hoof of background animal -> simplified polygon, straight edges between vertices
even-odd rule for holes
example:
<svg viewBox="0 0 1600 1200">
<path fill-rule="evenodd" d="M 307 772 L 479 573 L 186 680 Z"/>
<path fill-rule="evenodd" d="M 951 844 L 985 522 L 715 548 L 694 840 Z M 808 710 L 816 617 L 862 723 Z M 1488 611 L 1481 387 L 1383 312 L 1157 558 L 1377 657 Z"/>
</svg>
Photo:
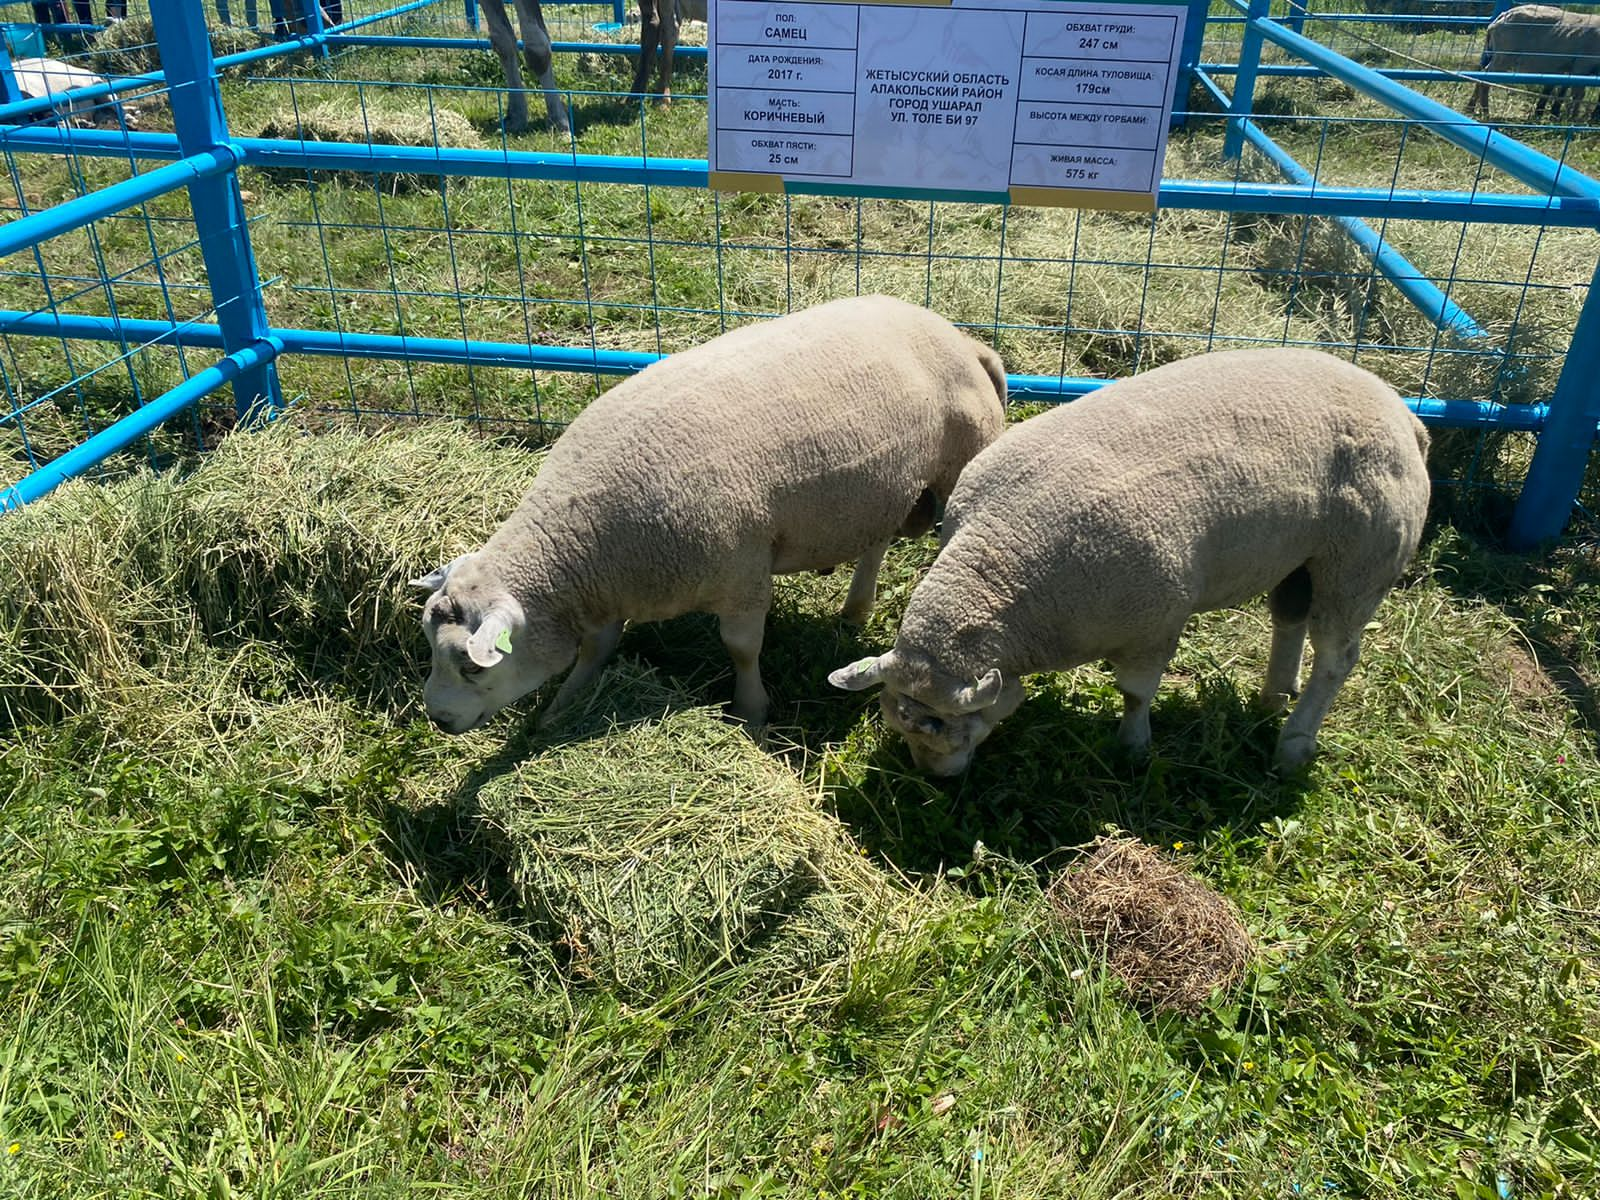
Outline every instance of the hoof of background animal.
<svg viewBox="0 0 1600 1200">
<path fill-rule="evenodd" d="M 526 117 L 515 119 L 508 117 L 501 122 L 502 131 L 506 134 L 522 134 L 527 132 L 528 123 Z"/>
<path fill-rule="evenodd" d="M 865 625 L 870 615 L 871 611 L 870 607 L 858 610 L 847 608 L 840 611 L 840 621 L 849 626 L 859 628 Z"/>
<path fill-rule="evenodd" d="M 1302 734 L 1292 734 L 1280 737 L 1274 757 L 1274 770 L 1281 776 L 1295 775 L 1304 771 L 1316 754 L 1317 741 L 1314 736 Z"/>
<path fill-rule="evenodd" d="M 568 711 L 567 707 L 553 707 L 546 705 L 536 716 L 533 723 L 534 730 L 541 733 L 547 732 L 562 722 Z"/>
</svg>

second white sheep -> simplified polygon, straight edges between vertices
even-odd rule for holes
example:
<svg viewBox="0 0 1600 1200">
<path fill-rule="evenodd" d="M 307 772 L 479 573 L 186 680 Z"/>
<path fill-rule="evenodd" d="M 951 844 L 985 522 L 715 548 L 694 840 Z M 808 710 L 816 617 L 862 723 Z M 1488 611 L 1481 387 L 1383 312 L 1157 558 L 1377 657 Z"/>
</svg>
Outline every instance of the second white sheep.
<svg viewBox="0 0 1600 1200">
<path fill-rule="evenodd" d="M 1417 549 L 1428 507 L 1427 432 L 1393 389 L 1363 369 L 1314 350 L 1266 349 L 1200 355 L 1118 382 L 1015 427 L 969 465 L 949 503 L 940 555 L 912 597 L 892 651 L 833 672 L 829 681 L 850 691 L 883 684 L 882 708 L 887 724 L 905 738 L 919 767 L 939 776 L 963 771 L 977 746 L 1023 701 L 1022 676 L 1108 660 L 1124 699 L 1121 740 L 1137 753 L 1150 744 L 1150 704 L 1189 617 L 1269 593 L 1274 632 L 1263 694 L 1278 707 L 1297 695 L 1307 630 L 1316 656 L 1309 683 L 1279 734 L 1277 763 L 1291 769 L 1310 760 L 1323 719 L 1358 658 L 1362 631 Z"/>
</svg>

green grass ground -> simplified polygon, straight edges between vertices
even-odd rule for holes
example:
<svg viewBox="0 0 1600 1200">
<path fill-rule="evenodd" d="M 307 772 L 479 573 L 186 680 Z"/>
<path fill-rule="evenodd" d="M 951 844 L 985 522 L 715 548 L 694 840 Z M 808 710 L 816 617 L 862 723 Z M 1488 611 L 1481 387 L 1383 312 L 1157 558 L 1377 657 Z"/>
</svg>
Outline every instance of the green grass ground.
<svg viewBox="0 0 1600 1200">
<path fill-rule="evenodd" d="M 552 743 L 530 735 L 524 710 L 447 740 L 426 727 L 418 703 L 423 651 L 406 575 L 477 542 L 533 471 L 534 459 L 456 434 L 234 438 L 187 480 L 74 486 L 0 525 L 0 1192 L 14 1196 L 1591 1196 L 1600 1188 L 1600 755 L 1596 754 L 1598 568 L 1591 550 L 1537 564 L 1503 558 L 1436 528 L 1405 584 L 1386 603 L 1305 781 L 1275 782 L 1266 772 L 1275 723 L 1247 703 L 1264 661 L 1266 614 L 1258 606 L 1195 620 L 1155 710 L 1156 755 L 1146 767 L 1119 758 L 1114 687 L 1091 669 L 1030 681 L 1030 697 L 966 777 L 936 785 L 913 773 L 863 698 L 832 692 L 830 667 L 886 643 L 931 546 L 898 546 L 883 576 L 881 607 L 863 633 L 835 621 L 846 577 L 799 577 L 781 585 L 763 662 L 776 700 L 775 726 L 764 749 L 683 705 L 718 705 L 730 676 L 710 622 L 694 617 L 630 632 L 607 691 Z M 759 834 L 795 820 L 859 862 L 829 867 L 857 932 L 794 959 L 789 901 L 772 901 L 778 926 L 726 953 L 642 976 L 568 925 L 561 938 L 524 906 L 560 856 L 593 855 L 602 875 L 648 900 L 662 867 L 604 875 L 639 832 L 639 805 L 661 803 L 659 754 L 707 754 L 748 781 L 710 798 Z M 1041 893 L 1075 846 L 1120 827 L 1166 851 L 1237 904 L 1261 949 L 1244 982 L 1195 1017 L 1132 1006 L 1091 947 L 1060 932 Z M 517 812 L 517 796 L 547 829 L 516 844 L 486 835 L 481 812 Z M 592 921 L 618 894 L 579 887 Z"/>
</svg>

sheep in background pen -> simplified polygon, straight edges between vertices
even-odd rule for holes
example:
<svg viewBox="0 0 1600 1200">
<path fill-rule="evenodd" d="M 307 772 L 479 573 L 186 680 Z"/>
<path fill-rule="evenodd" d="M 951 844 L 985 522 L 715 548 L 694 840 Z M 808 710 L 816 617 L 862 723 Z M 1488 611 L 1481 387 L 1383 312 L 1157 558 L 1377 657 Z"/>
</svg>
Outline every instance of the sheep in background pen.
<svg viewBox="0 0 1600 1200">
<path fill-rule="evenodd" d="M 1510 8 L 1488 24 L 1480 69 L 1504 73 L 1588 75 L 1600 74 L 1600 14 L 1573 13 L 1554 6 L 1531 4 Z M 1585 90 L 1584 86 L 1544 87 L 1533 110 L 1532 119 L 1541 119 L 1546 105 L 1554 99 L 1554 112 L 1558 117 L 1564 107 L 1569 107 L 1570 119 L 1577 119 Z M 1467 114 L 1481 113 L 1484 120 L 1489 119 L 1489 83 L 1479 81 L 1467 105 Z M 1600 118 L 1600 105 L 1590 117 L 1591 123 Z M 1567 93 L 1565 101 L 1557 95 L 1563 91 Z"/>
<path fill-rule="evenodd" d="M 131 104 L 125 105 L 114 96 L 103 95 L 86 100 L 73 98 L 66 93 L 107 83 L 104 78 L 80 67 L 53 59 L 27 58 L 13 61 L 12 68 L 19 92 L 24 99 L 61 96 L 61 101 L 52 106 L 52 119 L 64 119 L 73 124 L 107 125 L 134 128 L 138 125 L 138 113 Z"/>
<path fill-rule="evenodd" d="M 1120 740 L 1137 755 L 1150 745 L 1150 704 L 1190 615 L 1236 605 L 1268 592 L 1273 628 L 1262 698 L 1276 709 L 1299 697 L 1278 738 L 1277 767 L 1296 769 L 1312 757 L 1322 721 L 1357 660 L 1364 628 L 1414 555 L 1428 510 L 1427 432 L 1394 390 L 1375 375 L 1331 355 L 1299 348 L 1206 353 L 1122 380 L 1014 427 L 970 464 L 949 501 L 939 556 L 913 594 L 891 651 L 835 670 L 829 682 L 852 692 L 881 684 L 885 724 L 904 737 L 919 768 L 939 776 L 961 772 L 977 748 L 1024 700 L 1021 676 L 1107 660 L 1124 699 Z M 1299 695 L 1303 648 L 1308 634 L 1316 655 L 1308 684 Z"/>
<path fill-rule="evenodd" d="M 640 54 L 631 90 L 635 94 L 646 93 L 650 64 L 656 60 L 658 47 L 660 52 L 659 75 L 662 103 L 670 106 L 673 59 L 681 25 L 687 19 L 707 23 L 707 0 L 638 0 L 641 27 L 640 38 Z"/>
</svg>

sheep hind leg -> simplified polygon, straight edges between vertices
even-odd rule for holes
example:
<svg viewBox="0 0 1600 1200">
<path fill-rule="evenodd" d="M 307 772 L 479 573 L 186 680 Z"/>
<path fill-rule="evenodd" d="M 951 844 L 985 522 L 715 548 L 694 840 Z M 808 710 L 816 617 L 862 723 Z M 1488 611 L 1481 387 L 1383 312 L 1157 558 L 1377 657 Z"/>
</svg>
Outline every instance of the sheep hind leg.
<svg viewBox="0 0 1600 1200">
<path fill-rule="evenodd" d="M 680 19 L 675 0 L 660 0 L 663 10 L 663 21 L 660 40 L 661 50 L 660 76 L 661 82 L 661 105 L 669 108 L 671 104 L 671 87 L 675 49 L 679 38 Z"/>
<path fill-rule="evenodd" d="M 888 547 L 888 542 L 880 542 L 869 547 L 863 552 L 857 563 L 846 600 L 841 613 L 841 619 L 847 623 L 858 626 L 865 623 L 875 603 L 876 587 L 883 559 Z"/>
<path fill-rule="evenodd" d="M 641 0 L 638 7 L 641 21 L 640 44 L 640 53 L 631 89 L 633 95 L 644 95 L 648 90 L 648 79 L 650 70 L 655 61 L 660 35 L 661 10 L 664 4 L 670 4 L 673 0 Z"/>
<path fill-rule="evenodd" d="M 537 722 L 538 727 L 543 728 L 560 712 L 591 685 L 616 648 L 625 624 L 619 620 L 583 637 L 576 662 Z"/>
<path fill-rule="evenodd" d="M 942 506 L 940 498 L 932 488 L 925 488 L 920 494 L 917 500 L 897 531 L 897 536 L 909 538 L 920 537 L 933 529 L 940 518 Z"/>
<path fill-rule="evenodd" d="M 1281 772 L 1293 772 L 1305 766 L 1316 753 L 1319 731 L 1339 692 L 1359 659 L 1363 628 L 1381 603 L 1381 594 L 1371 601 L 1347 605 L 1338 613 L 1322 612 L 1312 614 L 1309 623 L 1310 640 L 1314 651 L 1313 667 L 1303 692 L 1280 731 L 1275 756 L 1275 767 Z"/>
<path fill-rule="evenodd" d="M 735 688 L 731 714 L 753 728 L 765 725 L 769 706 L 769 698 L 760 678 L 759 659 L 764 637 L 767 609 L 762 608 L 720 617 L 721 638 L 732 660 L 735 672 Z"/>
<path fill-rule="evenodd" d="M 1273 623 L 1271 647 L 1261 697 L 1261 702 L 1273 711 L 1281 711 L 1300 694 L 1300 680 L 1312 593 L 1311 576 L 1302 565 L 1291 573 L 1272 590 L 1268 601 Z"/>
</svg>

